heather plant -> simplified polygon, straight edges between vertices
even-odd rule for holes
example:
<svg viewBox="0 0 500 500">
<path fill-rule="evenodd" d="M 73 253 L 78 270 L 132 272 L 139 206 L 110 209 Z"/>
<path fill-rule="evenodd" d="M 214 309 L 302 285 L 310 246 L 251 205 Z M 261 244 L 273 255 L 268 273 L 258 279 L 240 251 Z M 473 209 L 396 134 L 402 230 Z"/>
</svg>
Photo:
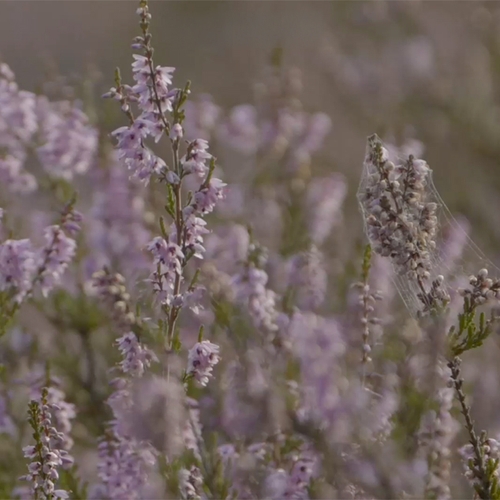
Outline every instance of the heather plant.
<svg viewBox="0 0 500 500">
<path fill-rule="evenodd" d="M 476 406 L 469 387 L 468 359 L 492 346 L 497 332 L 500 274 L 469 238 L 467 221 L 452 216 L 433 183 L 431 167 L 422 159 L 423 144 L 411 140 L 399 147 L 369 136 L 357 195 L 365 228 L 365 236 L 346 220 L 347 177 L 321 168 L 320 152 L 333 123 L 324 112 L 309 112 L 303 101 L 303 80 L 299 69 L 288 67 L 277 48 L 251 102 L 225 110 L 208 95 L 191 96 L 191 83 L 177 84 L 174 67 L 160 66 L 153 46 L 151 5 L 141 0 L 136 11 L 140 29 L 132 44 L 131 84 L 116 68 L 113 85 L 102 97 L 115 102 L 122 125 L 113 130 L 110 108 L 76 98 L 77 92 L 29 92 L 19 89 L 14 74 L 4 62 L 0 66 L 0 167 L 1 185 L 0 312 L 0 497 L 25 499 L 187 499 L 430 498 L 499 498 L 500 443 L 494 428 L 484 432 L 474 418 Z"/>
</svg>

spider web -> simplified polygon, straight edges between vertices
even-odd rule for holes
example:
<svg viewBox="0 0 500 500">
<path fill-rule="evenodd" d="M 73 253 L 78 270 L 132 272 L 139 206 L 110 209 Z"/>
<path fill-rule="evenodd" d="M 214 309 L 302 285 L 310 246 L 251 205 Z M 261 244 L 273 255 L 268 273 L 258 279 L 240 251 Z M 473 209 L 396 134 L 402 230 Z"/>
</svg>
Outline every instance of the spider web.
<svg viewBox="0 0 500 500">
<path fill-rule="evenodd" d="M 444 277 L 444 285 L 452 299 L 457 296 L 457 288 L 468 286 L 469 275 L 476 275 L 480 269 L 485 268 L 496 276 L 500 278 L 500 271 L 484 254 L 469 236 L 466 228 L 455 219 L 437 191 L 433 181 L 432 170 L 430 170 L 426 178 L 425 193 L 421 201 L 425 203 L 433 202 L 437 204 L 436 216 L 438 220 L 435 240 L 436 248 L 427 248 L 430 258 L 430 279 L 434 280 L 440 275 Z M 393 271 L 392 280 L 407 309 L 413 317 L 417 318 L 424 305 L 418 295 L 421 291 L 416 280 L 412 280 L 397 270 L 390 257 L 385 257 L 390 259 Z M 365 233 L 368 237 L 367 222 L 368 213 L 364 204 L 363 195 L 366 191 L 370 182 L 370 176 L 376 173 L 376 166 L 365 161 L 361 178 L 357 193 L 357 197 L 363 218 Z M 394 148 L 390 148 L 392 153 L 389 158 L 396 166 L 406 163 L 407 159 L 395 153 Z"/>
</svg>

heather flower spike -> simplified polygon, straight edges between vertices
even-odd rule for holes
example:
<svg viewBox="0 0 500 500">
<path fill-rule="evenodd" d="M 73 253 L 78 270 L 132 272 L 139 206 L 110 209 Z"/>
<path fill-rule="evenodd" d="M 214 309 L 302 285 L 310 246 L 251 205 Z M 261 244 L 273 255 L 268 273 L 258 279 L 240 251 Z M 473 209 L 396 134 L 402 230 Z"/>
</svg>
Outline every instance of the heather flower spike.
<svg viewBox="0 0 500 500">
<path fill-rule="evenodd" d="M 402 292 L 403 298 L 414 312 L 427 313 L 433 310 L 440 310 L 449 302 L 450 298 L 444 279 L 440 272 L 436 248 L 436 239 L 438 228 L 436 213 L 438 206 L 432 199 L 432 194 L 429 187 L 431 183 L 431 171 L 426 162 L 410 156 L 403 164 L 395 165 L 389 158 L 388 153 L 377 136 L 370 136 L 368 142 L 362 179 L 358 192 L 358 198 L 364 218 L 367 236 L 374 252 L 391 259 L 396 274 L 404 285 Z"/>
<path fill-rule="evenodd" d="M 56 500 L 69 498 L 69 492 L 61 489 L 56 489 L 56 485 L 59 478 L 58 468 L 66 469 L 73 465 L 73 459 L 67 452 L 60 448 L 61 438 L 65 437 L 52 425 L 51 406 L 48 401 L 48 391 L 45 387 L 42 391 L 40 400 L 32 400 L 29 406 L 29 422 L 34 432 L 35 445 L 29 445 L 23 448 L 24 457 L 30 460 L 28 467 L 28 474 L 22 478 L 30 483 L 34 497 L 46 500 Z"/>
</svg>

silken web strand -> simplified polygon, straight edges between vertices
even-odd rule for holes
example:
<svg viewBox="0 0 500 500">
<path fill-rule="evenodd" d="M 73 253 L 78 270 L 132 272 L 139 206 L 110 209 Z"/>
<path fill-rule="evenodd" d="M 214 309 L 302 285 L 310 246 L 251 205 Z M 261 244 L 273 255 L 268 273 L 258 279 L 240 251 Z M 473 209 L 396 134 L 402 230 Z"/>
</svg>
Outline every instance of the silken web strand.
<svg viewBox="0 0 500 500">
<path fill-rule="evenodd" d="M 500 272 L 484 255 L 478 247 L 469 237 L 465 229 L 452 215 L 440 196 L 433 182 L 432 171 L 426 162 L 411 155 L 405 159 L 391 155 L 377 136 L 369 136 L 362 175 L 357 195 L 365 226 L 365 231 L 375 253 L 391 259 L 394 283 L 402 299 L 412 316 L 417 317 L 434 309 L 446 306 L 455 295 L 456 290 L 467 283 L 470 275 L 476 275 L 479 269 L 486 268 L 499 277 Z"/>
</svg>

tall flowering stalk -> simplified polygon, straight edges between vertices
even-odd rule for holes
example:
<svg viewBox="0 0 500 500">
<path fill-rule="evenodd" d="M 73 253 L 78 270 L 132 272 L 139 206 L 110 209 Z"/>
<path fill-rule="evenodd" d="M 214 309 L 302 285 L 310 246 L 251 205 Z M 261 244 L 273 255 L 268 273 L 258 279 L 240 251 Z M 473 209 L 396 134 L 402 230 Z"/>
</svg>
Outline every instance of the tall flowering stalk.
<svg viewBox="0 0 500 500">
<path fill-rule="evenodd" d="M 365 218 L 367 234 L 374 252 L 391 259 L 397 274 L 407 281 L 411 291 L 418 299 L 420 312 L 425 313 L 443 308 L 450 300 L 442 275 L 437 274 L 433 261 L 436 245 L 437 219 L 436 214 L 437 204 L 429 200 L 427 187 L 430 182 L 430 169 L 426 162 L 410 155 L 406 162 L 397 166 L 389 160 L 388 153 L 376 135 L 368 138 L 363 177 L 358 196 Z"/>
<path fill-rule="evenodd" d="M 225 184 L 214 176 L 215 160 L 208 151 L 209 145 L 205 139 L 184 140 L 184 105 L 190 93 L 189 83 L 182 89 L 171 88 L 174 68 L 158 66 L 153 61 L 154 50 L 151 44 L 150 22 L 151 16 L 147 0 L 141 0 L 138 10 L 142 35 L 135 38 L 132 47 L 142 53 L 135 54 L 132 66 L 134 85 L 123 85 L 118 70 L 116 76 L 116 85 L 104 96 L 118 100 L 130 123 L 112 132 L 117 142 L 117 157 L 132 175 L 147 184 L 154 180 L 166 187 L 167 201 L 165 208 L 171 221 L 168 226 L 160 216 L 160 234 L 152 239 L 146 247 L 153 257 L 153 268 L 150 279 L 157 302 L 166 318 L 159 321 L 159 330 L 165 334 L 164 342 L 166 351 L 179 351 L 182 346 L 177 325 L 181 310 L 185 307 L 197 309 L 202 289 L 197 285 L 198 270 L 188 279 L 186 268 L 191 258 L 204 259 L 204 236 L 208 231 L 204 217 L 213 211 L 218 200 L 222 198 Z M 114 316 L 119 317 L 124 333 L 117 343 L 123 357 L 120 368 L 129 378 L 120 377 L 114 381 L 116 389 L 109 402 L 115 416 L 114 439 L 101 441 L 100 476 L 106 488 L 106 493 L 113 498 L 132 497 L 145 484 L 146 476 L 144 467 L 125 477 L 116 477 L 137 464 L 147 462 L 141 450 L 148 451 L 149 446 L 134 439 L 127 430 L 127 415 L 135 403 L 130 397 L 130 378 L 140 377 L 156 356 L 141 344 L 137 330 L 137 319 L 131 313 L 127 296 L 124 300 L 123 280 L 112 280 L 107 272 L 100 272 L 96 277 L 96 283 L 114 306 Z M 219 346 L 202 339 L 201 329 L 198 341 L 189 351 L 184 381 L 193 379 L 205 387 L 211 377 L 213 368 L 219 361 Z M 171 153 L 169 164 L 154 153 L 146 142 L 152 138 L 156 144 L 163 137 L 168 141 Z M 184 182 L 189 176 L 196 188 L 186 194 Z M 181 486 L 182 496 L 190 497 L 187 486 L 190 481 L 186 479 Z M 170 378 L 170 362 L 167 367 L 167 378 Z M 131 466 L 120 467 L 121 461 Z M 117 484 L 121 485 L 119 489 L 111 489 Z"/>
<path fill-rule="evenodd" d="M 222 198 L 225 184 L 214 176 L 215 160 L 208 151 L 209 146 L 206 140 L 200 139 L 184 142 L 184 112 L 183 107 L 190 93 L 189 83 L 182 89 L 171 88 L 174 68 L 155 66 L 153 59 L 154 50 L 151 44 L 150 21 L 151 17 L 147 1 L 141 1 L 138 12 L 142 35 L 135 38 L 132 47 L 143 53 L 134 55 L 132 67 L 135 86 L 122 85 L 118 74 L 117 83 L 105 96 L 118 99 L 129 120 L 129 124 L 114 131 L 113 136 L 117 139 L 118 156 L 135 176 L 147 183 L 154 177 L 167 188 L 168 198 L 166 209 L 173 222 L 167 228 L 161 218 L 161 236 L 154 237 L 147 247 L 154 259 L 154 269 L 150 278 L 157 298 L 167 318 L 165 341 L 167 351 L 173 348 L 177 322 L 182 308 L 187 304 L 191 304 L 197 287 L 195 278 L 186 285 L 185 269 L 191 257 L 202 259 L 204 254 L 203 237 L 207 233 L 205 215 L 212 212 L 218 200 Z M 156 155 L 146 144 L 146 139 L 151 138 L 157 143 L 165 135 L 170 143 L 171 157 L 170 165 Z M 198 181 L 198 188 L 184 197 L 183 182 L 189 175 Z M 133 103 L 137 106 L 139 114 L 135 117 L 132 111 Z"/>
<path fill-rule="evenodd" d="M 65 439 L 65 435 L 53 426 L 51 412 L 58 409 L 57 405 L 51 405 L 48 400 L 49 396 L 48 389 L 44 387 L 39 400 L 32 400 L 29 405 L 29 423 L 33 430 L 33 437 L 36 445 L 30 445 L 23 448 L 24 456 L 29 459 L 28 474 L 21 478 L 30 482 L 35 500 L 56 500 L 69 498 L 69 493 L 61 489 L 55 489 L 55 485 L 59 477 L 58 469 L 71 467 L 73 459 L 63 448 L 63 443 Z"/>
</svg>

